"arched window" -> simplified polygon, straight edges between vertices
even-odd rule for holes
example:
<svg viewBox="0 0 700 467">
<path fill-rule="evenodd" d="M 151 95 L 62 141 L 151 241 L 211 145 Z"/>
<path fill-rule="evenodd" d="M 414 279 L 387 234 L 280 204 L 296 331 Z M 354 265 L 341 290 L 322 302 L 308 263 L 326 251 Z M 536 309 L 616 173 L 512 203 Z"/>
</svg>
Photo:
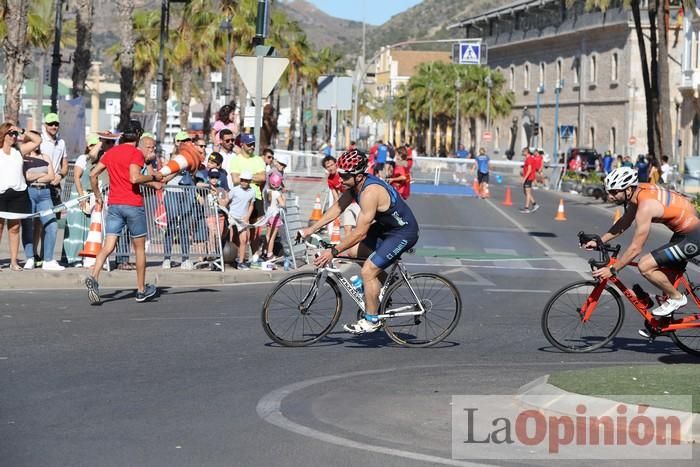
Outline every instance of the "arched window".
<svg viewBox="0 0 700 467">
<path fill-rule="evenodd" d="M 589 132 L 589 141 L 588 143 L 591 148 L 595 149 L 595 129 L 594 127 L 590 127 Z"/>
<path fill-rule="evenodd" d="M 512 66 L 510 68 L 510 90 L 515 90 L 515 68 L 516 67 Z"/>
<path fill-rule="evenodd" d="M 539 84 L 543 86 L 544 86 L 545 82 L 545 76 L 546 70 L 545 63 L 541 61 L 539 68 Z"/>
<path fill-rule="evenodd" d="M 614 83 L 618 81 L 618 52 L 617 54 L 616 52 L 612 54 L 611 65 L 612 69 L 611 70 L 611 79 Z"/>
<path fill-rule="evenodd" d="M 557 82 L 561 82 L 563 78 L 562 73 L 562 60 L 560 59 L 558 59 L 556 63 L 556 78 Z"/>
<path fill-rule="evenodd" d="M 574 80 L 573 78 L 574 85 L 579 85 L 580 83 L 580 60 L 577 58 L 575 58 L 572 65 L 573 76 Z"/>
<path fill-rule="evenodd" d="M 523 86 L 524 84 L 524 90 L 529 90 L 530 86 L 530 73 L 529 64 L 525 64 L 524 67 L 524 81 Z"/>
<path fill-rule="evenodd" d="M 617 153 L 617 134 L 616 129 L 615 127 L 611 127 L 610 132 L 610 141 L 609 148 L 612 152 L 613 154 Z"/>
<path fill-rule="evenodd" d="M 590 58 L 590 83 L 592 84 L 596 84 L 597 82 L 597 56 L 593 54 Z"/>
</svg>

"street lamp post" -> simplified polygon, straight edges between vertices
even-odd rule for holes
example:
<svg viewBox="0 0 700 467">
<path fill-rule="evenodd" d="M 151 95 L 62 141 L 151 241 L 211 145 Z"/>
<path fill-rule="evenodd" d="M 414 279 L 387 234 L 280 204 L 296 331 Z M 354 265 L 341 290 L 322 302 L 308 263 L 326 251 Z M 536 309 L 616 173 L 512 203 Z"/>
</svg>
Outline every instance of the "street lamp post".
<svg viewBox="0 0 700 467">
<path fill-rule="evenodd" d="M 233 27 L 232 26 L 231 18 L 230 16 L 221 22 L 220 29 L 226 33 L 227 37 L 227 47 L 225 61 L 225 73 L 224 88 L 225 104 L 230 103 L 231 91 L 231 82 L 232 38 Z"/>
<path fill-rule="evenodd" d="M 404 134 L 405 135 L 403 143 L 406 144 L 409 142 L 409 125 L 410 97 L 410 92 L 407 85 L 406 90 L 406 123 L 405 127 Z"/>
<path fill-rule="evenodd" d="M 490 125 L 491 124 L 490 120 L 491 100 L 491 90 L 493 86 L 493 82 L 489 72 L 485 79 L 485 83 L 487 88 L 487 107 L 486 126 L 489 132 L 491 128 Z"/>
<path fill-rule="evenodd" d="M 56 0 L 55 29 L 55 33 L 52 57 L 52 64 L 50 78 L 52 92 L 51 93 L 51 112 L 57 112 L 58 108 L 57 108 L 59 72 L 62 61 L 60 49 L 60 43 L 62 31 L 62 11 L 64 0 Z M 43 68 L 40 72 L 43 73 Z"/>
<path fill-rule="evenodd" d="M 559 80 L 556 84 L 554 91 L 555 91 L 555 104 L 554 127 L 554 136 L 553 145 L 552 160 L 557 162 L 558 158 L 558 151 L 559 129 L 559 104 L 560 94 L 562 89 L 564 85 L 564 80 Z M 558 183 L 558 190 L 561 186 L 561 176 Z M 562 175 L 566 168 L 565 166 L 562 170 Z"/>
<path fill-rule="evenodd" d="M 456 94 L 456 120 L 454 141 L 455 155 L 459 148 L 460 124 L 460 117 L 459 113 L 460 103 L 460 93 L 462 84 L 460 78 L 458 77 L 455 82 Z"/>
<path fill-rule="evenodd" d="M 544 92 L 544 84 L 540 83 L 537 88 L 536 103 L 536 125 L 535 127 L 537 130 L 534 136 L 535 138 L 535 148 L 540 146 L 539 136 L 540 130 L 540 97 Z"/>
<path fill-rule="evenodd" d="M 157 144 L 162 143 L 165 135 L 165 120 L 167 120 L 167 104 L 164 117 L 161 113 L 162 107 L 162 102 L 164 94 L 164 52 L 169 20 L 169 0 L 161 0 L 161 7 L 160 29 L 159 50 L 159 56 L 157 80 L 158 87 L 156 111 L 157 131 Z"/>
<path fill-rule="evenodd" d="M 432 81 L 428 86 L 429 92 L 429 123 L 428 148 L 428 156 L 432 155 L 432 145 L 433 123 L 433 114 L 432 91 Z"/>
</svg>

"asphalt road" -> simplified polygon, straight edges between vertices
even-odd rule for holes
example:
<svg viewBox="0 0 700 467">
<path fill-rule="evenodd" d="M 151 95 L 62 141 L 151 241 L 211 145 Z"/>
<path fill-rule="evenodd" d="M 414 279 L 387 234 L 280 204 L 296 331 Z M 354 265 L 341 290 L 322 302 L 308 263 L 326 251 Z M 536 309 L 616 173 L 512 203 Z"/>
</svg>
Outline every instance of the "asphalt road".
<svg viewBox="0 0 700 467">
<path fill-rule="evenodd" d="M 522 196 L 514 192 L 516 207 L 499 206 L 504 192 L 497 186 L 490 201 L 450 196 L 416 196 L 410 201 L 422 225 L 420 252 L 451 252 L 465 259 L 406 256 L 410 270 L 434 270 L 447 275 L 458 285 L 465 304 L 461 324 L 444 343 L 429 349 L 399 349 L 382 332 L 358 338 L 347 335 L 338 327 L 327 340 L 307 349 L 280 348 L 271 343 L 260 326 L 260 305 L 272 284 L 186 289 L 164 289 L 153 303 L 136 304 L 131 291 L 105 290 L 105 305 L 90 308 L 83 290 L 3 292 L 0 309 L 0 466 L 346 466 L 390 466 L 471 465 L 450 459 L 450 397 L 461 394 L 514 394 L 519 387 L 543 375 L 563 369 L 610 365 L 694 362 L 663 337 L 651 345 L 636 335 L 642 319 L 628 309 L 626 323 L 612 346 L 590 355 L 564 354 L 550 347 L 540 331 L 541 309 L 551 293 L 567 283 L 588 275 L 585 261 L 591 255 L 576 248 L 576 231 L 603 232 L 614 214 L 579 198 L 566 201 L 567 222 L 553 221 L 559 198 L 548 192 L 535 192 L 543 208 L 533 214 L 519 214 L 516 208 Z M 565 465 L 658 465 L 658 461 L 587 461 L 559 462 Z M 490 461 L 474 461 L 495 465 L 541 465 L 543 461 Z M 650 245 L 663 244 L 669 235 L 654 229 Z M 340 322 L 351 321 L 355 311 L 348 305 Z M 642 280 L 632 272 L 622 272 L 629 283 Z"/>
</svg>

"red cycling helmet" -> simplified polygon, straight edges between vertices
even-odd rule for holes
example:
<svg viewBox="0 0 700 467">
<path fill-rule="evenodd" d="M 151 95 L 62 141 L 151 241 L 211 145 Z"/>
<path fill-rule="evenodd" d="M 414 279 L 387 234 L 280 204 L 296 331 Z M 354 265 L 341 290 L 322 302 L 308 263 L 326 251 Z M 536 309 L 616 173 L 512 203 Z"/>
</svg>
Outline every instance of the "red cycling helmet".
<svg viewBox="0 0 700 467">
<path fill-rule="evenodd" d="M 368 167 L 368 160 L 366 155 L 362 151 L 355 149 L 344 152 L 338 159 L 337 164 L 338 172 L 342 174 L 360 174 L 365 173 Z"/>
</svg>

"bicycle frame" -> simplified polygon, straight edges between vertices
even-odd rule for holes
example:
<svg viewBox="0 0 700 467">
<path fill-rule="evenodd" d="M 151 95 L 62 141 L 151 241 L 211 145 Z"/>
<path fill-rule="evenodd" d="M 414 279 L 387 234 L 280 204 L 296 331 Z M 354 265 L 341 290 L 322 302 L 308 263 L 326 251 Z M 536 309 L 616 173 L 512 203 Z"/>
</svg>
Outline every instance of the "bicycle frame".
<svg viewBox="0 0 700 467">
<path fill-rule="evenodd" d="M 655 330 L 660 333 L 692 328 L 700 327 L 700 312 L 678 319 L 672 320 L 668 317 L 660 318 L 655 317 L 647 306 L 638 298 L 634 292 L 623 284 L 619 277 L 615 275 L 607 279 L 600 280 L 598 284 L 589 296 L 583 306 L 581 310 L 583 322 L 588 321 L 596 306 L 600 297 L 608 282 L 612 282 L 621 293 L 632 303 L 634 307 L 644 318 L 647 323 Z M 693 287 L 685 275 L 685 271 L 681 271 L 667 268 L 660 268 L 671 280 L 677 290 L 681 284 L 692 298 L 700 311 L 700 300 L 693 290 Z M 632 262 L 628 266 L 637 267 L 638 263 Z M 617 262 L 612 258 L 610 265 L 614 265 Z"/>
<path fill-rule="evenodd" d="M 361 261 L 355 258 L 345 257 L 333 258 L 329 266 L 318 269 L 316 279 L 314 285 L 301 302 L 305 309 L 311 305 L 320 286 L 330 274 L 335 281 L 343 287 L 348 294 L 364 313 L 365 307 L 364 296 L 348 281 L 340 270 L 334 263 L 338 260 L 349 260 L 354 262 Z M 417 316 L 425 313 L 425 309 L 412 286 L 410 282 L 410 275 L 400 260 L 394 263 L 389 271 L 386 279 L 380 290 L 379 302 L 382 302 L 384 294 L 390 284 L 391 278 L 398 272 L 402 279 L 407 285 L 416 302 L 414 305 L 408 305 L 389 310 L 384 314 L 377 315 L 379 319 L 384 319 L 405 316 Z"/>
</svg>

